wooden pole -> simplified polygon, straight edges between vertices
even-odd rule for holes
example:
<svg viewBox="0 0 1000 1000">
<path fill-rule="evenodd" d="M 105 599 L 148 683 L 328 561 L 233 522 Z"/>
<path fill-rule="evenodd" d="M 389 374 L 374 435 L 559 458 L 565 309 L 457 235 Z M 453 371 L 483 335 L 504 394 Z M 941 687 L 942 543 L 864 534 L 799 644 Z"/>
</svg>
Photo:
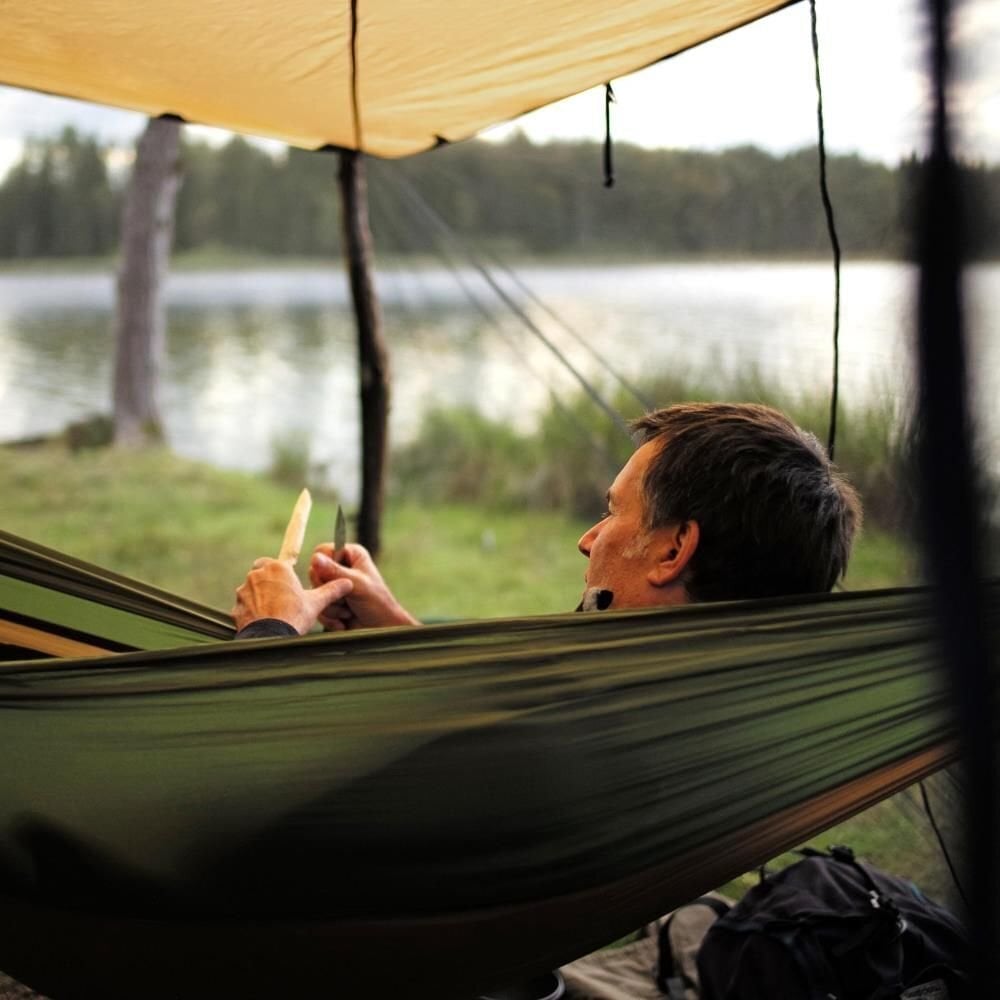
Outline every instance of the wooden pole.
<svg viewBox="0 0 1000 1000">
<path fill-rule="evenodd" d="M 354 151 L 340 151 L 339 183 L 341 198 L 345 259 L 357 323 L 361 418 L 361 459 L 362 483 L 358 525 L 358 540 L 374 555 L 380 551 L 384 487 L 388 440 L 389 382 L 388 354 L 381 330 L 381 317 L 373 281 L 373 249 L 369 223 L 364 165 L 360 154 Z"/>
</svg>

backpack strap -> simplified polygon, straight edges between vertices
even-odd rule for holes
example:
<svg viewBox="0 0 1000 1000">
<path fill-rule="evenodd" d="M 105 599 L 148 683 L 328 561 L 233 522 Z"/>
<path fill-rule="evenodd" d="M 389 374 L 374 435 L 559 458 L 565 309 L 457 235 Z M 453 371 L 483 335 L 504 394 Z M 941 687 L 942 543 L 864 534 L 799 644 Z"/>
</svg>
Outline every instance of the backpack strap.
<svg viewBox="0 0 1000 1000">
<path fill-rule="evenodd" d="M 703 905 L 714 911 L 717 917 L 721 917 L 729 911 L 731 907 L 729 903 L 711 896 L 701 896 L 690 903 L 673 911 L 660 928 L 658 935 L 658 962 L 654 972 L 654 976 L 657 988 L 671 1000 L 684 1000 L 686 988 L 695 988 L 695 982 L 681 970 L 677 968 L 669 935 L 671 925 L 679 909 L 684 909 L 690 906 Z"/>
</svg>

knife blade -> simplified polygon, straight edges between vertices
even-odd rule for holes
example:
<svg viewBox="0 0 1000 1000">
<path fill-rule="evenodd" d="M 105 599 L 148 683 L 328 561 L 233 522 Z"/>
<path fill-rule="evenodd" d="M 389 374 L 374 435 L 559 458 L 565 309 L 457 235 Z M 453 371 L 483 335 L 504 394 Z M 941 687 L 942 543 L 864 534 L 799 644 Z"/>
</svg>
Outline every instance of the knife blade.
<svg viewBox="0 0 1000 1000">
<path fill-rule="evenodd" d="M 334 530 L 334 542 L 335 556 L 340 561 L 342 560 L 342 551 L 346 544 L 347 540 L 347 531 L 346 520 L 341 505 L 338 504 Z M 337 556 L 339 552 L 341 555 Z"/>
</svg>

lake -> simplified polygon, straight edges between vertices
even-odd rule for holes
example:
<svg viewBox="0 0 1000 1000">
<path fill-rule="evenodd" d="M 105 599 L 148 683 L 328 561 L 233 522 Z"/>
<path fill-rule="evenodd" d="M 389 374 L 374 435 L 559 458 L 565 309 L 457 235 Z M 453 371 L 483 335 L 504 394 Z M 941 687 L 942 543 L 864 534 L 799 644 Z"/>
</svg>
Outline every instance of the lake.
<svg viewBox="0 0 1000 1000">
<path fill-rule="evenodd" d="M 275 442 L 308 441 L 311 460 L 349 502 L 357 498 L 359 426 L 354 331 L 346 283 L 341 271 L 315 268 L 176 273 L 167 282 L 168 342 L 161 401 L 170 445 L 179 453 L 218 465 L 257 470 L 270 466 Z M 823 392 L 831 381 L 833 267 L 824 263 L 729 262 L 587 267 L 527 267 L 518 276 L 543 304 L 530 298 L 509 278 L 500 277 L 512 300 L 586 378 L 608 383 L 604 367 L 564 329 L 564 323 L 628 379 L 668 371 L 729 374 L 752 367 L 790 391 Z M 391 433 L 397 443 L 413 435 L 429 407 L 466 404 L 527 429 L 556 394 L 572 392 L 576 383 L 551 350 L 502 307 L 474 272 L 403 268 L 380 272 L 377 280 L 391 356 L 393 384 Z M 69 422 L 110 408 L 114 282 L 110 274 L 0 274 L 0 441 L 56 432 Z M 915 270 L 895 261 L 846 264 L 842 279 L 842 400 L 848 406 L 880 396 L 902 406 L 912 390 L 910 351 Z M 1000 340 L 997 336 L 1000 264 L 972 267 L 967 274 L 969 312 L 977 350 L 974 368 L 979 398 L 990 401 L 984 434 L 995 462 L 1000 430 L 993 402 L 1000 390 Z"/>
</svg>

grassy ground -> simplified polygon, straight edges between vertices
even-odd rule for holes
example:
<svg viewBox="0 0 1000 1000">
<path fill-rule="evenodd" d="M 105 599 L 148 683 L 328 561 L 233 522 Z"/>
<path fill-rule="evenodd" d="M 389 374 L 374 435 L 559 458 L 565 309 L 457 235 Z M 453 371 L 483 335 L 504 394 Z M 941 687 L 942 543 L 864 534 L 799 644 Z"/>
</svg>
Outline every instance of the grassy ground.
<svg viewBox="0 0 1000 1000">
<path fill-rule="evenodd" d="M 162 452 L 123 454 L 108 450 L 72 453 L 56 445 L 30 450 L 0 450 L 0 520 L 5 530 L 217 607 L 229 608 L 233 591 L 256 556 L 276 552 L 297 491 L 260 477 L 217 470 Z M 454 618 L 539 614 L 573 608 L 581 591 L 584 562 L 574 545 L 587 524 L 554 513 L 489 511 L 467 505 L 425 507 L 397 503 L 387 512 L 382 570 L 402 601 L 418 616 Z M 892 800 L 812 842 L 819 847 L 842 841 L 889 870 L 913 877 L 932 894 L 948 895 L 950 886 L 938 853 L 923 825 L 916 825 Z M 847 584 L 852 590 L 912 583 L 912 561 L 902 546 L 888 535 L 869 532 L 858 547 Z M 336 504 L 319 497 L 312 516 L 306 548 L 330 537 Z M 727 888 L 737 894 L 756 880 L 747 875 Z"/>
<path fill-rule="evenodd" d="M 228 609 L 233 591 L 257 556 L 277 552 L 297 491 L 254 476 L 218 470 L 159 452 L 124 455 L 108 450 L 71 454 L 57 446 L 0 453 L 0 518 L 5 530 L 208 604 Z M 581 592 L 584 561 L 574 546 L 584 527 L 550 513 L 496 514 L 458 505 L 429 509 L 404 505 L 391 507 L 386 517 L 383 571 L 401 599 L 418 615 L 456 618 L 540 613 L 571 609 Z M 317 497 L 305 548 L 331 539 L 336 503 Z"/>
<path fill-rule="evenodd" d="M 257 476 L 218 470 L 159 451 L 125 454 L 110 450 L 71 452 L 53 444 L 44 448 L 0 451 L 0 517 L 6 530 L 213 606 L 229 608 L 233 591 L 255 557 L 277 551 L 297 491 Z M 500 512 L 459 504 L 431 506 L 392 503 L 386 517 L 382 570 L 402 601 L 418 616 L 464 618 L 546 613 L 573 608 L 580 594 L 585 564 L 575 542 L 590 523 L 551 512 Z M 910 560 L 901 545 L 888 535 L 871 532 L 861 539 L 846 585 L 853 590 L 906 583 L 911 577 Z M 306 548 L 330 538 L 336 504 L 319 497 L 311 519 Z"/>
</svg>

